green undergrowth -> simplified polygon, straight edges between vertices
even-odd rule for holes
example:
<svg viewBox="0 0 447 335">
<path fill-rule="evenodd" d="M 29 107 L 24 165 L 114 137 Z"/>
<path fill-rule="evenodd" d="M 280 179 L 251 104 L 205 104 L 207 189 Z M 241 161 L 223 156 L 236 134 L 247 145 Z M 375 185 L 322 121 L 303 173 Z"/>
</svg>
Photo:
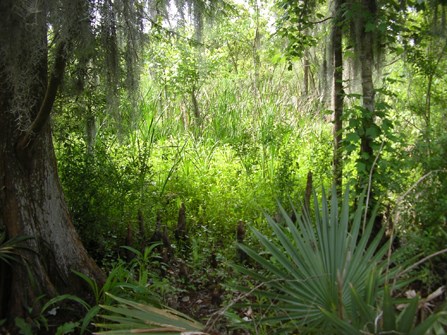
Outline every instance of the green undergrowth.
<svg viewBox="0 0 447 335">
<path fill-rule="evenodd" d="M 88 138 L 83 131 L 82 122 L 71 118 L 70 110 L 62 111 L 56 118 L 55 139 L 59 171 L 66 198 L 76 226 L 86 247 L 99 262 L 110 266 L 120 253 L 120 246 L 128 244 L 136 246 L 150 239 L 158 222 L 162 229 L 166 228 L 173 247 L 179 248 L 173 235 L 179 221 L 179 211 L 184 203 L 188 238 L 201 250 L 209 254 L 216 250 L 230 258 L 235 255 L 236 227 L 240 221 L 264 230 L 263 210 L 275 216 L 278 199 L 287 209 L 289 202 L 298 203 L 303 201 L 308 173 L 313 172 L 313 187 L 329 186 L 332 172 L 332 124 L 323 117 L 323 110 L 317 106 L 312 111 L 296 104 L 293 74 L 276 67 L 259 82 L 258 93 L 254 95 L 252 81 L 232 76 L 205 80 L 196 93 L 200 117 L 194 115 L 190 96 L 171 87 L 158 86 L 149 80 L 142 82 L 142 96 L 134 111 L 125 97 L 121 102 L 119 119 L 107 113 L 101 107 L 93 109 L 97 135 Z M 57 125 L 63 123 L 73 131 L 61 133 Z M 247 233 L 246 239 L 252 239 L 251 233 Z M 129 241 L 129 229 L 133 236 Z"/>
</svg>

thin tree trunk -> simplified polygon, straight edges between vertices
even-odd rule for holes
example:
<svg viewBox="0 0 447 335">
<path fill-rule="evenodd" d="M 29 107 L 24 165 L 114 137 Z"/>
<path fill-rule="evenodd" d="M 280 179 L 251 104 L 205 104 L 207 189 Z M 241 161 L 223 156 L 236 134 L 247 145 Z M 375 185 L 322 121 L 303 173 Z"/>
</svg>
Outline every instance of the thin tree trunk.
<svg viewBox="0 0 447 335">
<path fill-rule="evenodd" d="M 200 126 L 202 122 L 202 118 L 198 101 L 197 102 L 196 91 L 196 87 L 193 85 L 191 92 L 191 98 L 193 109 L 193 111 L 195 119 L 195 123 L 197 127 L 201 127 Z"/>
<path fill-rule="evenodd" d="M 255 13 L 256 17 L 255 19 L 256 23 L 255 34 L 252 47 L 253 62 L 254 70 L 254 91 L 257 96 L 259 96 L 260 74 L 260 57 L 259 52 L 261 41 L 261 35 L 259 31 L 259 24 L 260 10 L 258 0 L 254 0 L 253 2 L 255 9 Z"/>
<path fill-rule="evenodd" d="M 368 130 L 374 125 L 375 99 L 375 91 L 373 81 L 373 37 L 372 32 L 365 29 L 367 22 L 366 17 L 374 19 L 376 11 L 376 4 L 375 0 L 361 0 L 366 14 L 360 19 L 358 32 L 359 30 L 361 34 L 358 39 L 361 63 L 361 80 L 362 86 L 363 108 L 362 127 L 363 131 L 360 135 L 361 142 L 360 147 L 360 161 L 363 165 L 365 169 L 362 176 L 360 176 L 360 183 L 365 184 L 367 180 L 374 161 L 373 142 L 373 138 L 368 134 Z"/>
<path fill-rule="evenodd" d="M 308 96 L 309 92 L 309 86 L 310 70 L 310 65 L 308 56 L 307 55 L 304 57 L 303 64 L 303 90 L 302 94 L 306 97 Z"/>
<path fill-rule="evenodd" d="M 445 43 L 439 55 L 435 64 L 434 63 L 434 68 L 427 77 L 426 101 L 425 102 L 425 112 L 426 132 L 425 130 L 426 141 L 428 145 L 428 149 L 427 152 L 430 157 L 432 153 L 431 150 L 431 139 L 430 141 L 431 133 L 431 100 L 433 80 L 438 69 L 439 63 L 443 59 L 445 52 L 447 48 L 447 43 Z M 445 17 L 445 12 L 444 15 Z"/>
<path fill-rule="evenodd" d="M 235 57 L 235 52 L 228 41 L 226 43 L 228 49 L 228 53 L 229 57 L 234 69 L 236 75 L 237 74 L 239 73 L 238 68 L 238 60 L 236 56 Z"/>
<path fill-rule="evenodd" d="M 86 136 L 87 148 L 87 152 L 89 155 L 93 155 L 94 151 L 95 144 L 96 138 L 96 133 L 97 133 L 95 116 L 94 116 L 92 111 L 91 110 L 91 106 L 89 106 L 89 109 L 88 114 L 86 118 Z"/>
<path fill-rule="evenodd" d="M 310 209 L 311 199 L 313 188 L 313 175 L 312 171 L 308 171 L 306 185 L 304 200 L 304 207 L 308 214 L 309 212 L 310 214 Z"/>
<path fill-rule="evenodd" d="M 369 189 L 367 208 L 367 217 L 369 217 L 377 203 L 375 187 L 373 182 L 375 174 L 373 170 L 375 160 L 373 146 L 374 139 L 368 131 L 375 124 L 375 91 L 373 81 L 373 61 L 374 57 L 373 50 L 373 33 L 366 30 L 367 23 L 372 23 L 366 20 L 375 20 L 377 8 L 376 0 L 362 0 L 363 9 L 366 14 L 359 20 L 360 24 L 358 28 L 360 35 L 357 40 L 360 45 L 361 77 L 363 104 L 363 112 L 360 139 L 360 154 L 359 162 L 364 170 L 360 172 L 358 179 L 357 192 L 360 194 L 366 185 L 371 182 Z M 373 232 L 373 236 L 380 231 L 382 224 L 382 215 L 377 215 L 374 222 Z"/>
<path fill-rule="evenodd" d="M 334 4 L 335 19 L 332 26 L 332 44 L 333 64 L 334 68 L 333 75 L 333 93 L 332 97 L 334 114 L 334 119 L 333 136 L 334 140 L 333 159 L 333 182 L 336 187 L 338 195 L 341 195 L 342 191 L 342 175 L 343 171 L 342 150 L 342 132 L 343 128 L 342 123 L 344 94 L 343 87 L 343 67 L 342 44 L 342 19 L 343 21 L 342 10 L 343 0 L 336 0 Z"/>
</svg>

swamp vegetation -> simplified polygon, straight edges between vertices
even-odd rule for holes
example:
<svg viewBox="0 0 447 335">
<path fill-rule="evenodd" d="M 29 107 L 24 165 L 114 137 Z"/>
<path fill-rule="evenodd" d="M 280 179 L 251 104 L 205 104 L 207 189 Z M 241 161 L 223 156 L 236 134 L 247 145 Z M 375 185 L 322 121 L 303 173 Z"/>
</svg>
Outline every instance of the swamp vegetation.
<svg viewBox="0 0 447 335">
<path fill-rule="evenodd" d="M 447 312 L 444 288 L 447 278 L 447 3 L 442 0 L 342 0 L 328 1 L 306 0 L 185 0 L 165 1 L 121 0 L 1 0 L 0 5 L 0 273 L 0 333 L 11 334 L 309 334 L 446 334 Z"/>
</svg>

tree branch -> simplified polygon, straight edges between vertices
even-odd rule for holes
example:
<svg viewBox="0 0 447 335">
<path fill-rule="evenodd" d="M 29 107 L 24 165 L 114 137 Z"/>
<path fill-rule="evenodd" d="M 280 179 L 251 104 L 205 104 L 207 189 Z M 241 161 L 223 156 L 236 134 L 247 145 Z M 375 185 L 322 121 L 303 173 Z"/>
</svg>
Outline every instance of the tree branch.
<svg viewBox="0 0 447 335">
<path fill-rule="evenodd" d="M 327 17 L 318 21 L 310 21 L 307 23 L 314 24 L 320 24 L 325 22 L 334 18 L 333 16 L 329 16 L 331 17 Z"/>
<path fill-rule="evenodd" d="M 56 96 L 59 87 L 62 81 L 67 60 L 65 48 L 65 43 L 61 42 L 57 47 L 53 69 L 49 80 L 44 99 L 36 116 L 29 129 L 20 136 L 17 143 L 16 148 L 17 152 L 22 152 L 31 147 L 37 136 L 42 130 L 49 118 Z"/>
</svg>

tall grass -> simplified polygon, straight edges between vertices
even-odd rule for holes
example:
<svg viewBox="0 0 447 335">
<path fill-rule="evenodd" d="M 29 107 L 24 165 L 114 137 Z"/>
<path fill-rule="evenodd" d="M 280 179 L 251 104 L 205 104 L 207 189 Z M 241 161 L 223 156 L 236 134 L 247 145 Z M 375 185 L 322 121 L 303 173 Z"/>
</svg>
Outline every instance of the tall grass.
<svg viewBox="0 0 447 335">
<path fill-rule="evenodd" d="M 224 245 L 232 245 L 233 235 L 238 221 L 261 224 L 260 211 L 265 210 L 273 214 L 276 210 L 276 199 L 283 201 L 289 197 L 300 202 L 304 193 L 307 173 L 311 170 L 314 174 L 314 187 L 329 186 L 331 175 L 331 125 L 322 119 L 319 112 L 300 111 L 294 101 L 297 95 L 296 82 L 284 80 L 284 76 L 293 76 L 287 72 L 275 71 L 264 76 L 255 95 L 250 79 L 218 78 L 208 81 L 198 90 L 197 97 L 203 120 L 199 125 L 194 123 L 191 103 L 187 95 L 168 92 L 152 81 L 147 81 L 142 85 L 144 93 L 140 105 L 140 112 L 126 138 L 120 141 L 114 140 L 114 136 L 100 133 L 96 144 L 104 148 L 97 152 L 98 160 L 107 161 L 107 168 L 112 170 L 108 178 L 102 178 L 94 184 L 97 189 L 89 193 L 89 199 L 77 200 L 75 192 L 68 192 L 71 204 L 78 213 L 91 207 L 85 202 L 117 204 L 109 219 L 114 234 L 118 225 L 123 232 L 128 222 L 136 228 L 136 214 L 139 209 L 152 228 L 157 216 L 161 216 L 163 222 L 173 231 L 181 202 L 186 205 L 188 222 L 193 235 L 207 236 L 211 240 L 223 242 L 221 236 L 229 242 Z M 78 182 L 69 168 L 69 161 L 78 160 L 83 151 L 83 142 L 76 140 L 68 146 L 58 145 L 58 156 L 64 162 L 61 166 L 64 185 L 68 189 L 76 189 Z M 81 173 L 79 178 L 97 178 L 103 166 L 97 166 L 98 174 Z M 103 235 L 107 230 L 107 218 L 101 213 Z M 108 194 L 112 195 L 121 194 L 121 199 L 106 199 Z M 90 225 L 95 219 L 90 217 L 82 226 Z M 72 146 L 78 146 L 77 150 L 66 152 Z M 95 199 L 95 194 L 100 194 L 102 199 Z M 92 165 L 82 164 L 86 170 Z"/>
</svg>

